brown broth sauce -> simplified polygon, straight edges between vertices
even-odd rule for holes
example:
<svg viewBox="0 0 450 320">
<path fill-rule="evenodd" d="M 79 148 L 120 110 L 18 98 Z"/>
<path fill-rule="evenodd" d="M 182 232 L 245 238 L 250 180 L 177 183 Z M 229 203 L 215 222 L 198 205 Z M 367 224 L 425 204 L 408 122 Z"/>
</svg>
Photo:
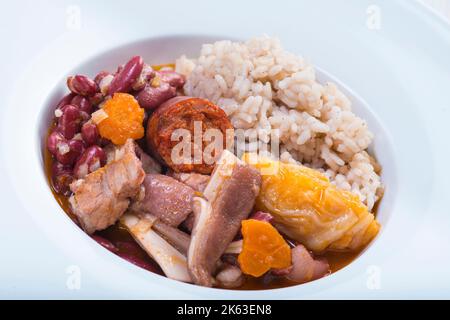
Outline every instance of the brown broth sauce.
<svg viewBox="0 0 450 320">
<path fill-rule="evenodd" d="M 257 278 L 246 276 L 246 280 L 243 285 L 236 289 L 240 290 L 259 290 L 281 288 L 296 285 L 298 284 L 282 277 L 276 277 L 266 274 L 265 276 Z M 46 174 L 49 185 L 56 200 L 61 207 L 72 220 L 76 221 L 76 218 L 72 212 L 68 201 L 68 197 L 58 194 L 53 189 L 51 181 L 51 168 L 53 161 L 53 159 L 48 150 L 45 150 L 44 161 Z M 346 252 L 328 252 L 323 255 L 328 261 L 330 265 L 331 271 L 333 273 L 343 268 L 353 261 L 361 252 L 361 251 L 348 253 Z M 134 241 L 131 235 L 126 230 L 117 223 L 105 230 L 96 233 L 109 240 L 113 243 Z M 148 256 L 144 250 L 139 248 L 139 257 L 152 265 L 156 265 L 156 263 Z M 159 274 L 163 274 L 159 267 L 157 267 Z"/>
</svg>

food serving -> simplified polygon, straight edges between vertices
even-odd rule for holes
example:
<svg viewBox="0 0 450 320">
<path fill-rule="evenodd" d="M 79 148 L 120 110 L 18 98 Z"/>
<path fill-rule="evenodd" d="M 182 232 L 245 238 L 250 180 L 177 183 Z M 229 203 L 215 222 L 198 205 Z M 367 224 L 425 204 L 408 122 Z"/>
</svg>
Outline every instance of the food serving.
<svg viewBox="0 0 450 320">
<path fill-rule="evenodd" d="M 243 42 L 221 41 L 203 45 L 197 58 L 182 56 L 173 63 L 162 65 L 146 64 L 140 56 L 133 57 L 114 72 L 101 71 L 92 79 L 84 75 L 70 76 L 67 80 L 69 93 L 56 105 L 46 144 L 46 167 L 51 188 L 58 202 L 79 227 L 106 249 L 140 267 L 172 279 L 208 287 L 243 289 L 267 289 L 306 283 L 326 276 L 350 263 L 375 237 L 381 228 L 374 213 L 385 189 L 380 180 L 381 167 L 367 149 L 374 139 L 365 121 L 352 112 L 350 100 L 333 83 L 320 83 L 316 80 L 314 68 L 301 57 L 285 51 L 278 40 L 265 36 Z"/>
</svg>

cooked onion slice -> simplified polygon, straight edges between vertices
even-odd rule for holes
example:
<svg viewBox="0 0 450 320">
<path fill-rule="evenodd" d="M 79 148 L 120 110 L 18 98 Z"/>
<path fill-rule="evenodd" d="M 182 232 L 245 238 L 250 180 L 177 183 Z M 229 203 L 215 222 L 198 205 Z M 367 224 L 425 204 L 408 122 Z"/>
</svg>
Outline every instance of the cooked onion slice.
<svg viewBox="0 0 450 320">
<path fill-rule="evenodd" d="M 236 157 L 234 154 L 227 150 L 224 150 L 221 155 L 211 176 L 210 180 L 203 193 L 204 196 L 208 201 L 213 202 L 217 196 L 224 181 L 230 177 L 236 164 L 244 164 L 244 162 Z"/>
<path fill-rule="evenodd" d="M 121 223 L 127 228 L 130 233 L 142 248 L 157 262 L 164 272 L 167 277 L 176 280 L 187 282 L 192 282 L 191 278 L 188 272 L 186 257 L 173 247 L 153 230 L 152 227 L 154 220 L 140 217 L 133 213 L 126 213 L 121 219 Z"/>
<path fill-rule="evenodd" d="M 238 254 L 242 251 L 243 241 L 244 240 L 236 240 L 238 241 L 231 242 L 228 247 L 225 251 L 224 253 L 229 254 Z"/>
</svg>

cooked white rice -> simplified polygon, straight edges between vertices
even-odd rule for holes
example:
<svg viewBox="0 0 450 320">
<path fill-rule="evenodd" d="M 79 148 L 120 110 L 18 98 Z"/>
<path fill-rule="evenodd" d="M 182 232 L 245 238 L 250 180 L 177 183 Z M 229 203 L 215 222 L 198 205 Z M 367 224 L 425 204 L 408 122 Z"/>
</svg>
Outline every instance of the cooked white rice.
<svg viewBox="0 0 450 320">
<path fill-rule="evenodd" d="M 288 162 L 297 162 L 323 171 L 337 187 L 355 192 L 370 210 L 382 194 L 382 186 L 379 175 L 380 167 L 366 151 L 372 141 L 373 135 L 369 130 L 365 121 L 351 111 L 351 102 L 333 83 L 321 84 L 316 81 L 314 67 L 302 58 L 284 50 L 277 39 L 265 36 L 251 39 L 245 43 L 221 41 L 211 44 L 203 44 L 198 59 L 189 59 L 182 55 L 176 62 L 176 71 L 188 76 L 184 88 L 185 94 L 209 99 L 221 107 L 227 113 L 235 129 L 246 129 L 246 138 L 257 134 L 261 142 L 269 142 L 271 129 L 279 129 L 280 151 L 280 160 Z M 258 145 L 247 145 L 246 150 L 253 151 Z"/>
</svg>

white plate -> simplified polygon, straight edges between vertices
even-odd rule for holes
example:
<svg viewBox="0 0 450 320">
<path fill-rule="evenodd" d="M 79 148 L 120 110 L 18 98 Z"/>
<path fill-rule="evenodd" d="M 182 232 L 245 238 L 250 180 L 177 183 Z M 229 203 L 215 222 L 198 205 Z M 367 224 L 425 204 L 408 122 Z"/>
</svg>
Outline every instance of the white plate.
<svg viewBox="0 0 450 320">
<path fill-rule="evenodd" d="M 145 2 L 128 1 L 129 9 L 104 1 L 78 1 L 78 7 L 59 6 L 34 8 L 32 15 L 22 17 L 20 27 L 9 17 L 3 17 L 18 33 L 2 35 L 4 43 L 8 42 L 13 54 L 2 53 L 7 77 L 1 78 L 1 149 L 0 187 L 3 203 L 2 228 L 0 246 L 4 263 L 0 266 L 0 297 L 67 298 L 291 298 L 384 298 L 449 297 L 450 287 L 450 216 L 446 197 L 450 196 L 448 162 L 449 113 L 450 27 L 413 1 L 330 1 L 307 2 L 259 1 L 257 5 L 241 1 L 228 1 L 226 5 L 208 1 L 158 3 L 150 5 Z M 368 103 L 355 105 L 355 111 L 368 120 L 370 128 L 376 133 L 375 150 L 385 169 L 383 173 L 388 190 L 380 211 L 382 232 L 364 254 L 349 266 L 329 277 L 304 285 L 275 290 L 242 292 L 203 288 L 172 281 L 144 271 L 116 257 L 93 242 L 64 215 L 50 193 L 42 173 L 41 138 L 46 108 L 62 91 L 64 77 L 71 73 L 111 68 L 135 53 L 152 62 L 166 62 L 182 53 L 195 54 L 194 49 L 207 38 L 246 38 L 263 33 L 278 36 L 287 49 L 303 55 L 326 72 L 320 76 L 327 79 L 330 74 Z M 25 3 L 12 5 L 9 11 L 24 15 Z M 77 13 L 81 14 L 81 29 L 77 30 Z M 81 281 L 79 289 L 75 280 L 79 272 Z M 186 35 L 200 35 L 195 38 Z"/>
</svg>

